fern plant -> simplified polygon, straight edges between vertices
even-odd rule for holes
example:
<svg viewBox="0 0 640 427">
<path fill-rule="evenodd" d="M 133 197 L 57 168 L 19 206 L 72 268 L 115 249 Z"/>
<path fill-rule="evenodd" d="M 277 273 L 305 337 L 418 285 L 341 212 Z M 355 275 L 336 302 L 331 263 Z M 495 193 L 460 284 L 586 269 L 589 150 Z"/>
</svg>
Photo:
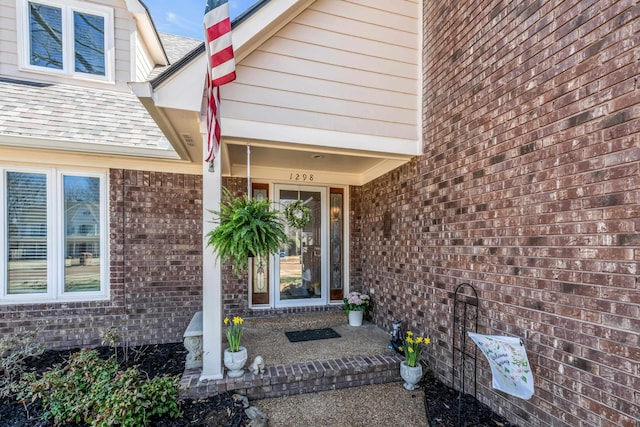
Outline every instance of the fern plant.
<svg viewBox="0 0 640 427">
<path fill-rule="evenodd" d="M 224 198 L 221 203 L 220 211 L 211 211 L 214 217 L 213 223 L 219 224 L 216 228 L 207 234 L 207 245 L 212 247 L 214 252 L 219 260 L 232 263 L 234 273 L 239 277 L 248 269 L 248 257 L 265 258 L 269 255 L 278 251 L 286 242 L 286 235 L 284 231 L 284 224 L 279 211 L 271 208 L 271 203 L 265 199 L 249 199 L 246 195 L 238 197 L 233 196 L 227 188 L 223 188 Z"/>
</svg>

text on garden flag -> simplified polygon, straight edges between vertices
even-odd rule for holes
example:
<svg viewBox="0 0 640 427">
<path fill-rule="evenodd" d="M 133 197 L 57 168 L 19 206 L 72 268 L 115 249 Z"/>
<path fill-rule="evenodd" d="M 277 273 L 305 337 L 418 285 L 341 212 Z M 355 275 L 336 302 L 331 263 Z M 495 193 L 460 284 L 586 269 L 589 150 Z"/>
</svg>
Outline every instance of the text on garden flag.
<svg viewBox="0 0 640 427">
<path fill-rule="evenodd" d="M 492 373 L 492 384 L 493 388 L 518 397 L 527 400 L 531 398 L 534 392 L 534 386 L 532 373 L 526 353 L 523 341 L 518 337 L 492 336 L 479 334 L 468 332 L 468 334 L 484 354 L 490 365 Z"/>
<path fill-rule="evenodd" d="M 205 162 L 212 162 L 219 150 L 221 138 L 220 113 L 220 86 L 235 80 L 236 76 L 234 55 L 232 43 L 231 28 L 229 13 L 228 0 L 207 0 L 204 18 L 205 44 L 207 59 L 207 151 Z"/>
</svg>

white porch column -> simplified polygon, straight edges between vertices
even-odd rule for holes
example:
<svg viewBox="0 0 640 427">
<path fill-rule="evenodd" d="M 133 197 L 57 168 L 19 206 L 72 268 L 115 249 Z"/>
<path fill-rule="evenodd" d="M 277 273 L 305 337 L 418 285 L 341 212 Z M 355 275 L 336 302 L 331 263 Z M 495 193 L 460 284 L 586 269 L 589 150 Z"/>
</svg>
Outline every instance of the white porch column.
<svg viewBox="0 0 640 427">
<path fill-rule="evenodd" d="M 203 242 L 203 366 L 200 380 L 210 380 L 223 378 L 222 358 L 222 311 L 221 280 L 221 268 L 213 253 L 212 249 L 206 245 L 206 241 Z M 220 154 L 215 160 L 214 172 L 209 172 L 209 165 L 203 161 L 203 237 L 216 226 L 210 222 L 212 217 L 210 210 L 218 211 L 220 207 L 221 193 L 221 169 Z M 206 139 L 203 143 L 203 152 L 206 151 Z M 207 156 L 203 153 L 203 159 Z"/>
</svg>

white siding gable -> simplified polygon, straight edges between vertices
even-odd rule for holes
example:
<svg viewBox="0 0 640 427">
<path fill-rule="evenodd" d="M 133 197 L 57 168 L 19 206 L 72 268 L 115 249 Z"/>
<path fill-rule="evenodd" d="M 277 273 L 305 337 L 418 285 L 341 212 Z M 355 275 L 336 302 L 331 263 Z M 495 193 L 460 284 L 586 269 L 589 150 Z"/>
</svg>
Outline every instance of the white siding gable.
<svg viewBox="0 0 640 427">
<path fill-rule="evenodd" d="M 151 72 L 154 67 L 150 54 L 144 45 L 137 33 L 136 32 L 135 41 L 135 79 L 134 81 L 138 82 L 145 81 Z"/>
<path fill-rule="evenodd" d="M 354 0 L 318 0 L 237 64 L 237 80 L 222 88 L 223 104 L 222 108 L 223 120 L 232 123 L 231 130 L 239 123 L 262 123 L 266 125 L 324 130 L 343 134 L 347 140 L 349 135 L 381 137 L 410 144 L 409 152 L 418 150 L 419 133 L 420 41 L 420 7 L 418 1 Z"/>
<path fill-rule="evenodd" d="M 2 0 L 2 5 L 0 8 L 0 75 L 15 74 L 18 62 L 17 55 L 17 33 L 16 10 L 16 1 Z"/>
</svg>

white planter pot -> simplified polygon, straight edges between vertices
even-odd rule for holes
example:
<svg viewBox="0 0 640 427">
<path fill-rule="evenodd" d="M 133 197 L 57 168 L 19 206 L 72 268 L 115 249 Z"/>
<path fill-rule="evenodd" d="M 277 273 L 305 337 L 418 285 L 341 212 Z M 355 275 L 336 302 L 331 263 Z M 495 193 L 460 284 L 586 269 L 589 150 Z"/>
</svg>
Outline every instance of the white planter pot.
<svg viewBox="0 0 640 427">
<path fill-rule="evenodd" d="M 400 374 L 402 378 L 405 382 L 403 387 L 408 390 L 413 390 L 416 388 L 416 384 L 419 382 L 422 377 L 422 366 L 418 362 L 416 367 L 412 367 L 408 366 L 405 361 L 402 361 L 400 365 Z"/>
<path fill-rule="evenodd" d="M 228 371 L 227 374 L 228 377 L 233 378 L 240 377 L 245 373 L 243 368 L 246 363 L 248 357 L 247 353 L 247 349 L 244 347 L 239 347 L 239 351 L 235 352 L 231 352 L 228 348 L 224 350 L 224 364 Z"/>
<path fill-rule="evenodd" d="M 361 326 L 363 321 L 363 317 L 364 311 L 349 311 L 349 325 L 352 326 Z"/>
</svg>

